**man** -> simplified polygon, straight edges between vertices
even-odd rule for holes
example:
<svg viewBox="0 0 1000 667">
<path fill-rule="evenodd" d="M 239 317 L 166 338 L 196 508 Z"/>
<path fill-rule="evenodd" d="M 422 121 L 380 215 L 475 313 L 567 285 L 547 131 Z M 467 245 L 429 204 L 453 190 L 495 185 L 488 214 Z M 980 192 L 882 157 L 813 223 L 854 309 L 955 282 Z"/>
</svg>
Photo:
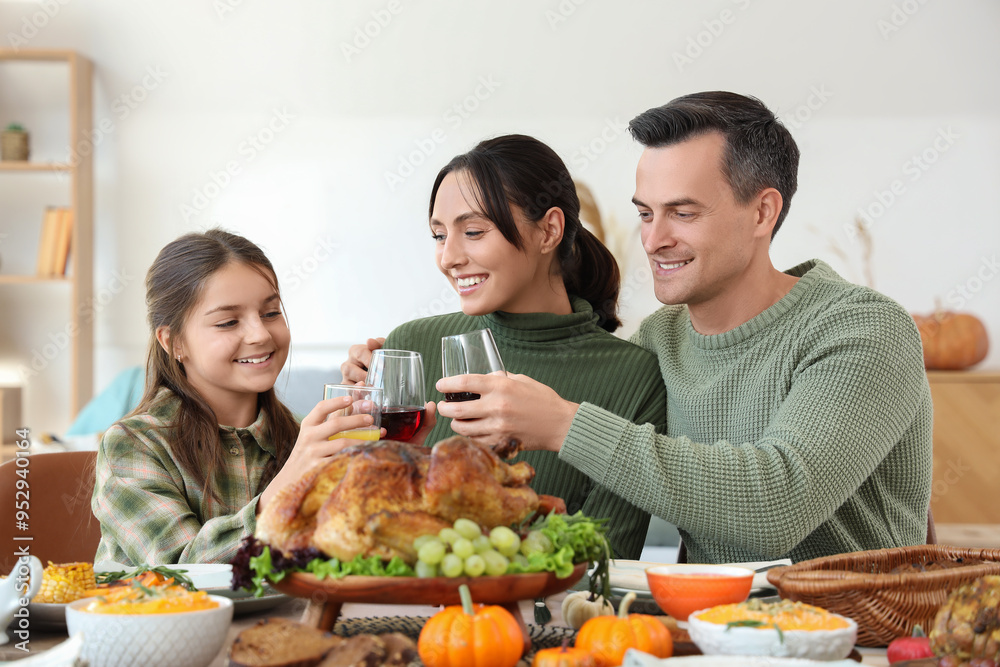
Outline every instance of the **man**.
<svg viewBox="0 0 1000 667">
<path fill-rule="evenodd" d="M 631 340 L 657 355 L 667 389 L 667 434 L 658 436 L 651 425 L 634 424 L 589 404 L 572 404 L 526 376 L 456 376 L 438 381 L 439 391 L 481 393 L 480 401 L 438 404 L 457 433 L 491 440 L 516 437 L 529 449 L 548 449 L 630 502 L 677 525 L 692 562 L 733 562 L 789 557 L 796 561 L 835 553 L 924 543 L 931 484 L 931 399 L 923 366 L 921 342 L 913 320 L 900 305 L 873 290 L 848 283 L 824 263 L 815 259 L 781 273 L 769 260 L 769 242 L 785 218 L 795 188 L 799 152 L 790 134 L 760 101 L 724 91 L 685 96 L 641 114 L 630 123 L 631 134 L 646 147 L 637 166 L 635 202 L 639 212 L 642 242 L 652 268 L 655 295 L 665 305 L 646 319 Z"/>
</svg>

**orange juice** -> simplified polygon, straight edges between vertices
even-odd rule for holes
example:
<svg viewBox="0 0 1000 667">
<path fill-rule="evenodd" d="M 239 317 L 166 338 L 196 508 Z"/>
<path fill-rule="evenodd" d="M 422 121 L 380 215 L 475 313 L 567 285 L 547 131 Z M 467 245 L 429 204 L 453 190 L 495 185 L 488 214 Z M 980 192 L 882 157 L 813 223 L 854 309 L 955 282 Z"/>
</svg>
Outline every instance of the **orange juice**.
<svg viewBox="0 0 1000 667">
<path fill-rule="evenodd" d="M 372 427 L 365 427 L 367 428 L 353 429 L 337 433 L 330 437 L 329 440 L 342 439 L 342 438 L 372 441 L 378 441 L 380 438 L 380 429 Z"/>
</svg>

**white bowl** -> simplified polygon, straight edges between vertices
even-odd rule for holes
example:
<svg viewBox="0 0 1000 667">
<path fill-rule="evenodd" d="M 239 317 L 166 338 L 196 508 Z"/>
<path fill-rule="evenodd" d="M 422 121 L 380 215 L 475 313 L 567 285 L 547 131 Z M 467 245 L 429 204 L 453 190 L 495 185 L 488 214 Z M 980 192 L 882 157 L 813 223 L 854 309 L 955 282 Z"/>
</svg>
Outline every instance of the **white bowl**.
<svg viewBox="0 0 1000 667">
<path fill-rule="evenodd" d="M 728 627 L 724 624 L 711 623 L 700 619 L 699 615 L 707 609 L 690 614 L 688 621 L 688 631 L 692 640 L 705 655 L 732 655 L 786 657 L 819 660 L 840 660 L 846 658 L 855 646 L 857 635 L 857 623 L 852 619 L 834 614 L 848 623 L 848 627 L 834 630 L 798 630 L 782 631 L 783 639 L 774 628 Z"/>
<path fill-rule="evenodd" d="M 81 631 L 84 637 L 82 656 L 93 667 L 207 667 L 219 653 L 226 639 L 233 614 L 233 600 L 210 594 L 211 599 L 219 604 L 218 608 L 174 613 L 134 615 L 89 613 L 81 610 L 94 600 L 86 598 L 70 603 L 66 609 L 67 630 L 70 637 Z"/>
</svg>

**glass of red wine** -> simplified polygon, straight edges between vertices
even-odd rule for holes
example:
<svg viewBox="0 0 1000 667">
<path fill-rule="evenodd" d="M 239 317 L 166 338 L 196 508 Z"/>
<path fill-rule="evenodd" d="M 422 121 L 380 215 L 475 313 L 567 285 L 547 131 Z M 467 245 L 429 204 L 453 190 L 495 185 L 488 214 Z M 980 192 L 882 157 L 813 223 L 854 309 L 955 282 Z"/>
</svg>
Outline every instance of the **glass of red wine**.
<svg viewBox="0 0 1000 667">
<path fill-rule="evenodd" d="M 425 393 L 423 368 L 421 355 L 417 352 L 402 350 L 381 349 L 373 351 L 365 384 L 382 390 L 381 426 L 386 429 L 385 439 L 405 441 L 413 437 L 425 419 Z"/>
<path fill-rule="evenodd" d="M 505 373 L 505 368 L 491 331 L 486 329 L 444 337 L 442 339 L 442 368 L 444 377 L 467 374 L 487 374 L 498 372 Z M 445 400 L 449 402 L 459 402 L 479 399 L 481 395 L 470 392 L 445 393 Z"/>
</svg>

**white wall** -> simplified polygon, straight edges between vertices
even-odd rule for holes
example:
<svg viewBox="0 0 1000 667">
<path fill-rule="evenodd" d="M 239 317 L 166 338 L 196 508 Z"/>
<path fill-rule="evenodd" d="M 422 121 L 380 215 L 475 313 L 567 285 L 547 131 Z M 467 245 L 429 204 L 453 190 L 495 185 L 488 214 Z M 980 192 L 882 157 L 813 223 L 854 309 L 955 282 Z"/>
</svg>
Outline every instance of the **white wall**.
<svg viewBox="0 0 1000 667">
<path fill-rule="evenodd" d="M 1000 8 L 994 0 L 846 0 L 828 3 L 787 0 L 639 1 L 565 0 L 459 1 L 368 0 L 351 4 L 302 0 L 285 2 L 112 0 L 0 2 L 0 40 L 4 46 L 75 48 L 96 62 L 95 120 L 111 128 L 96 144 L 96 292 L 111 289 L 117 271 L 128 283 L 96 316 L 96 388 L 102 388 L 121 368 L 142 362 L 146 340 L 142 277 L 160 246 L 181 233 L 218 224 L 239 231 L 265 247 L 280 273 L 293 331 L 292 364 L 337 366 L 347 345 L 420 314 L 456 309 L 457 302 L 434 267 L 426 225 L 426 196 L 438 167 L 485 136 L 511 132 L 530 133 L 551 144 L 594 191 L 606 217 L 616 222 L 624 266 L 626 334 L 655 306 L 635 235 L 636 219 L 630 200 L 638 150 L 623 128 L 633 115 L 688 92 L 724 88 L 757 96 L 786 119 L 802 150 L 800 190 L 771 254 L 782 269 L 817 255 L 857 281 L 861 247 L 845 233 L 859 208 L 873 211 L 875 285 L 914 312 L 930 312 L 935 297 L 984 319 L 996 342 L 984 367 L 1000 368 L 1000 283 L 989 263 L 1000 253 L 1000 137 L 998 77 Z M 8 266 L 32 242 L 36 212 L 21 205 L 24 189 L 51 188 L 19 178 L 0 187 L 0 255 Z M 26 82 L 8 73 L 0 81 L 0 122 L 57 104 L 61 90 L 37 73 Z M 26 418 L 36 430 L 62 430 L 60 375 L 57 363 L 27 388 Z M 59 326 L 59 316 L 8 296 L 0 297 L 15 313 L 32 312 L 0 345 L 8 361 Z M 24 117 L 41 151 L 59 157 L 60 120 L 33 113 Z M 423 163 L 392 188 L 385 178 L 411 156 Z M 879 211 L 879 196 L 897 181 L 895 201 Z M 916 172 L 911 159 L 924 153 L 935 162 Z M 831 251 L 827 237 L 837 239 L 849 261 Z M 954 291 L 960 284 L 976 291 L 964 300 Z M 25 84 L 31 93 L 14 97 L 15 84 Z"/>
</svg>

